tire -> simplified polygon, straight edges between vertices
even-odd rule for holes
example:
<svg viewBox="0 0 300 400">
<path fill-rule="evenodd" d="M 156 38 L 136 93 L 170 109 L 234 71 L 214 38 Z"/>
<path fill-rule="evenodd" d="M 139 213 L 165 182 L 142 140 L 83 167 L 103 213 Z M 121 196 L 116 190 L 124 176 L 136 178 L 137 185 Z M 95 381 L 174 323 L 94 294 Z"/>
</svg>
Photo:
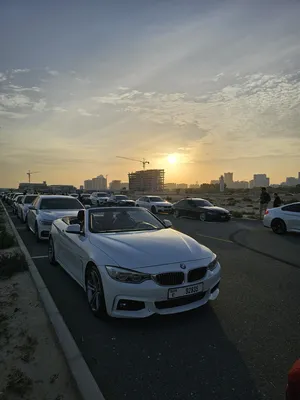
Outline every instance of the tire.
<svg viewBox="0 0 300 400">
<path fill-rule="evenodd" d="M 52 238 L 51 235 L 49 239 L 48 250 L 48 257 L 50 264 L 54 266 L 58 265 L 58 261 L 57 263 L 55 256 L 55 252 L 54 243 Z"/>
<path fill-rule="evenodd" d="M 41 240 L 39 236 L 38 226 L 36 222 L 35 227 L 35 233 L 36 241 L 38 244 Z"/>
<path fill-rule="evenodd" d="M 90 265 L 86 267 L 85 278 L 85 284 L 87 301 L 92 312 L 96 317 L 103 319 L 107 318 L 107 312 L 104 293 L 102 281 L 99 271 L 95 265 Z M 96 288 L 97 293 L 95 296 L 95 291 L 92 287 Z"/>
<path fill-rule="evenodd" d="M 199 214 L 199 217 L 200 221 L 205 222 L 206 220 L 206 213 L 203 213 L 203 212 Z"/>
<path fill-rule="evenodd" d="M 151 207 L 151 211 L 154 215 L 155 214 L 157 213 L 156 208 L 157 207 L 153 206 Z"/>
<path fill-rule="evenodd" d="M 285 222 L 281 219 L 277 218 L 273 220 L 272 220 L 271 224 L 271 228 L 273 231 L 275 233 L 280 235 L 281 234 L 285 234 L 287 232 L 287 228 Z"/>
<path fill-rule="evenodd" d="M 180 216 L 180 211 L 176 209 L 174 211 L 174 217 L 176 218 L 180 218 L 181 214 Z"/>
</svg>

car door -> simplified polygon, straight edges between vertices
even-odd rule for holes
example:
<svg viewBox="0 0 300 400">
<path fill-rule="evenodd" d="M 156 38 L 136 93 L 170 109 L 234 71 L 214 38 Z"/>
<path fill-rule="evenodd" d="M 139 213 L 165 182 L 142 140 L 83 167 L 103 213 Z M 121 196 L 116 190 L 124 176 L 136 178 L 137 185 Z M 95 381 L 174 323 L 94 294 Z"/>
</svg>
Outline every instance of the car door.
<svg viewBox="0 0 300 400">
<path fill-rule="evenodd" d="M 289 230 L 300 231 L 300 203 L 294 203 L 296 204 L 291 204 L 286 206 L 282 208 L 282 212 L 284 213 L 284 220 L 288 229 Z"/>
<path fill-rule="evenodd" d="M 144 206 L 145 202 L 145 197 L 142 197 L 138 199 L 137 202 L 140 207 L 144 207 L 145 205 Z"/>
<path fill-rule="evenodd" d="M 186 216 L 194 218 L 198 217 L 199 213 L 199 211 L 197 207 L 195 202 L 192 200 L 187 200 Z"/>
<path fill-rule="evenodd" d="M 38 197 L 32 204 L 32 207 L 33 205 L 34 209 L 29 209 L 29 211 L 27 217 L 28 226 L 34 231 L 35 229 L 36 216 L 38 211 L 38 209 L 40 202 Z"/>
<path fill-rule="evenodd" d="M 180 216 L 187 216 L 187 212 L 188 208 L 187 202 L 186 200 L 182 200 L 180 201 L 176 204 L 176 205 L 175 209 L 179 211 Z"/>
<path fill-rule="evenodd" d="M 60 260 L 63 266 L 72 277 L 81 284 L 83 281 L 83 260 L 86 259 L 86 251 L 84 250 L 86 246 L 88 241 L 87 237 L 84 233 L 82 234 L 67 233 L 66 229 L 68 225 L 66 224 L 64 229 L 61 230 L 60 235 L 61 239 L 60 246 Z"/>
</svg>

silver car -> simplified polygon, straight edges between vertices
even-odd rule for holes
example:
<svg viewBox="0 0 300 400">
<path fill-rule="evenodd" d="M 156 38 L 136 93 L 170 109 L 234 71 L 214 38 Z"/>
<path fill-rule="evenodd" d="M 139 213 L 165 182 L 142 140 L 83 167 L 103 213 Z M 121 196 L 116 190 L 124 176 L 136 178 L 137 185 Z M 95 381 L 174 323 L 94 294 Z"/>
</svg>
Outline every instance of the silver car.
<svg viewBox="0 0 300 400">
<path fill-rule="evenodd" d="M 279 234 L 283 234 L 287 232 L 300 232 L 300 202 L 296 202 L 294 203 L 275 208 L 267 209 L 265 213 L 263 222 L 264 226 L 272 229 L 274 233 Z"/>
</svg>

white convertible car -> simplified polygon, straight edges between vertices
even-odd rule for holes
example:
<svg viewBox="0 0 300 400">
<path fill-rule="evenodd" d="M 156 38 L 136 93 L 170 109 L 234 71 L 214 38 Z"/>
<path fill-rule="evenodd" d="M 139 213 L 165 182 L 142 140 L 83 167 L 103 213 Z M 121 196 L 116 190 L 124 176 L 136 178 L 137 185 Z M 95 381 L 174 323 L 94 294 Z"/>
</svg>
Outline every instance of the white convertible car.
<svg viewBox="0 0 300 400">
<path fill-rule="evenodd" d="M 216 256 L 213 252 L 190 237 L 172 229 L 170 221 L 166 220 L 162 221 L 145 209 L 133 207 L 118 207 L 106 208 L 102 207 L 79 211 L 77 217 L 64 217 L 54 221 L 51 228 L 48 254 L 51 265 L 60 264 L 68 273 L 85 291 L 90 308 L 97 317 L 105 316 L 138 318 L 147 317 L 153 314 L 170 314 L 182 312 L 202 306 L 210 300 L 215 300 L 219 293 L 220 274 L 221 268 Z"/>
</svg>

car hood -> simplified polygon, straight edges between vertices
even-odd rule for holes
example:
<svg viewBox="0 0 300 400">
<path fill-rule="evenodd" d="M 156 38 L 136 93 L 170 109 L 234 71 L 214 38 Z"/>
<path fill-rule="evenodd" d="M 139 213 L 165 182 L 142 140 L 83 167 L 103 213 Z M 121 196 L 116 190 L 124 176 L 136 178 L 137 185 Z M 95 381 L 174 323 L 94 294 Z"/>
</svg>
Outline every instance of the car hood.
<svg viewBox="0 0 300 400">
<path fill-rule="evenodd" d="M 203 259 L 208 258 L 212 258 L 212 252 L 206 247 L 200 244 L 192 238 L 184 234 L 172 229 L 163 229 L 156 231 L 124 232 L 122 233 L 90 234 L 90 242 L 95 246 L 100 249 L 112 259 L 118 265 L 122 267 L 131 269 L 162 265 Z"/>
<path fill-rule="evenodd" d="M 219 207 L 215 206 L 211 207 L 207 206 L 203 206 L 198 208 L 204 209 L 208 211 L 216 212 L 229 213 L 229 211 L 224 208 Z"/>
<path fill-rule="evenodd" d="M 39 215 L 40 218 L 44 218 L 48 220 L 53 220 L 61 218 L 65 216 L 77 216 L 79 210 L 40 210 Z"/>
<path fill-rule="evenodd" d="M 152 202 L 152 204 L 154 204 L 158 206 L 172 206 L 172 204 L 168 202 Z"/>
</svg>

